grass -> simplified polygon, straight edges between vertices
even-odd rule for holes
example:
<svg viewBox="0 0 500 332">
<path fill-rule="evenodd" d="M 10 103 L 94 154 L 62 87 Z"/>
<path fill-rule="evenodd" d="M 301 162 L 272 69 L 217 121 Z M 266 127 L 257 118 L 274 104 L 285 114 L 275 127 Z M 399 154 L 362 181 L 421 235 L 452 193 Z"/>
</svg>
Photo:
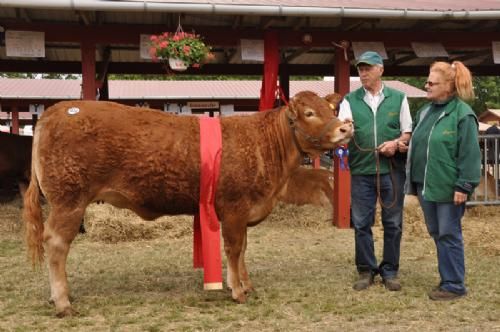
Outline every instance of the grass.
<svg viewBox="0 0 500 332">
<path fill-rule="evenodd" d="M 474 209 L 464 218 L 468 296 L 458 302 L 431 302 L 426 294 L 438 281 L 434 244 L 426 234 L 419 209 L 407 206 L 405 228 L 402 246 L 400 275 L 403 286 L 402 292 L 387 292 L 379 281 L 367 291 L 356 292 L 350 287 L 355 278 L 353 239 L 353 230 L 337 230 L 326 221 L 331 213 L 316 208 L 281 206 L 263 223 L 249 230 L 247 264 L 257 292 L 251 295 L 246 305 L 238 305 L 231 300 L 229 291 L 203 291 L 201 271 L 192 269 L 192 238 L 190 218 L 163 218 L 154 223 L 145 223 L 124 212 L 119 212 L 106 206 L 92 207 L 87 215 L 88 234 L 76 237 L 68 262 L 68 276 L 75 307 L 81 315 L 58 320 L 54 315 L 54 308 L 47 302 L 49 295 L 47 268 L 33 271 L 26 259 L 19 222 L 19 207 L 16 203 L 1 206 L 0 243 L 0 331 L 271 331 L 491 331 L 500 330 L 500 248 L 497 243 L 500 235 L 500 214 L 495 207 Z M 374 228 L 375 244 L 379 258 L 382 242 L 382 231 L 377 224 Z M 134 229 L 148 239 L 142 240 L 134 233 Z"/>
</svg>

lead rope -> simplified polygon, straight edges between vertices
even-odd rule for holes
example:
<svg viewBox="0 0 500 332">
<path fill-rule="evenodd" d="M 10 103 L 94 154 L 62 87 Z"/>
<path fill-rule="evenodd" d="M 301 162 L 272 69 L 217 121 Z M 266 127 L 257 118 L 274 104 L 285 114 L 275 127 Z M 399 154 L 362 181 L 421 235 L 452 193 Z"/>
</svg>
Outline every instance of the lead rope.
<svg viewBox="0 0 500 332">
<path fill-rule="evenodd" d="M 355 146 L 359 151 L 364 152 L 376 152 L 376 165 L 377 187 L 377 196 L 379 200 L 382 207 L 388 209 L 392 208 L 396 204 L 397 198 L 396 191 L 394 174 L 392 165 L 394 161 L 394 158 L 389 158 L 390 162 L 389 164 L 391 180 L 393 195 L 393 200 L 387 207 L 384 203 L 381 197 L 380 190 L 380 156 L 377 148 L 363 148 L 359 146 L 354 137 L 352 139 Z"/>
</svg>

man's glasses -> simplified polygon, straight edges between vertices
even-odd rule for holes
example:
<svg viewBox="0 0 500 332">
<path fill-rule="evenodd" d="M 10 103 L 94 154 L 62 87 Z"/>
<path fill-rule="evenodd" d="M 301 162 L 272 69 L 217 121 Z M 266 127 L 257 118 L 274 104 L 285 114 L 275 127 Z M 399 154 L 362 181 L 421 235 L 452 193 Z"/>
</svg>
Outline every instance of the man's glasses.
<svg viewBox="0 0 500 332">
<path fill-rule="evenodd" d="M 425 85 L 429 85 L 427 86 L 432 87 L 440 84 L 440 82 L 437 82 L 427 81 L 426 80 Z"/>
</svg>

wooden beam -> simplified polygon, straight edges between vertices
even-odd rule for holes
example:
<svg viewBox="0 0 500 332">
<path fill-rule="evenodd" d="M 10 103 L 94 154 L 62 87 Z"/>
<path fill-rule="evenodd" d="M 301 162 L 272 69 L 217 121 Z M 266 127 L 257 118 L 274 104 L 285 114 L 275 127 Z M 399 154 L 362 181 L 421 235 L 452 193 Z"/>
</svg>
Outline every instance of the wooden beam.
<svg viewBox="0 0 500 332">
<path fill-rule="evenodd" d="M 285 63 L 288 63 L 292 61 L 302 55 L 308 52 L 311 48 L 311 47 L 306 46 L 308 47 L 303 47 L 297 50 L 291 54 L 287 56 L 284 60 Z"/>
<path fill-rule="evenodd" d="M 242 15 L 239 15 L 235 16 L 233 21 L 231 29 L 234 30 L 238 29 L 241 25 L 243 20 L 243 16 Z"/>
<path fill-rule="evenodd" d="M 482 57 L 488 55 L 492 55 L 492 50 L 478 50 L 480 51 L 470 52 L 470 53 L 459 56 L 453 57 L 450 56 L 451 60 L 456 61 L 460 61 L 464 62 L 478 57 Z"/>
<path fill-rule="evenodd" d="M 79 18 L 84 24 L 85 26 L 89 26 L 92 23 L 88 12 L 80 11 L 76 11 L 76 14 Z"/>
<path fill-rule="evenodd" d="M 333 34 L 337 40 L 360 41 L 382 41 L 386 47 L 410 47 L 410 42 L 440 42 L 448 49 L 460 49 L 478 47 L 491 47 L 491 42 L 498 39 L 498 32 L 492 31 L 478 33 L 474 31 L 435 31 L 431 30 L 413 31 L 391 31 L 381 30 L 359 31 L 338 31 L 334 29 L 310 29 L 306 32 L 312 35 L 311 47 L 330 47 Z M 115 24 L 83 26 L 78 24 L 32 23 L 6 20 L 2 24 L 5 29 L 36 31 L 45 31 L 45 42 L 78 42 L 87 36 L 92 36 L 97 44 L 139 44 L 139 34 L 151 34 L 165 31 L 165 25 L 151 25 Z M 263 33 L 262 29 L 249 28 L 230 30 L 226 27 L 204 27 L 196 27 L 196 33 L 203 35 L 209 44 L 220 46 L 236 46 L 241 38 L 257 39 L 262 38 Z M 287 28 L 277 29 L 281 47 L 298 47 L 303 46 L 302 37 L 304 32 L 291 30 Z"/>
<path fill-rule="evenodd" d="M 28 14 L 26 9 L 22 8 L 16 8 L 15 10 L 16 14 L 16 18 L 17 17 L 25 22 L 31 23 L 32 21 L 29 15 Z"/>
</svg>

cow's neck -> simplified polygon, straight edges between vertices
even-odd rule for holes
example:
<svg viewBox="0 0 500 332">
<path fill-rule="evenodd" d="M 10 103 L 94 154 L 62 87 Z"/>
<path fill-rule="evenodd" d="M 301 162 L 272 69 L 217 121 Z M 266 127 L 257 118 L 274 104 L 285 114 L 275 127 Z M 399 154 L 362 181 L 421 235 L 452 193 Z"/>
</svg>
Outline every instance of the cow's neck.
<svg viewBox="0 0 500 332">
<path fill-rule="evenodd" d="M 283 170 L 287 173 L 300 166 L 300 163 L 302 154 L 296 141 L 293 131 L 290 127 L 286 113 L 283 108 L 271 115 L 275 116 L 275 121 L 269 121 L 270 127 L 269 135 L 275 136 L 268 139 L 273 139 L 279 141 L 276 145 L 276 154 L 275 159 L 281 163 L 282 172 Z"/>
</svg>

